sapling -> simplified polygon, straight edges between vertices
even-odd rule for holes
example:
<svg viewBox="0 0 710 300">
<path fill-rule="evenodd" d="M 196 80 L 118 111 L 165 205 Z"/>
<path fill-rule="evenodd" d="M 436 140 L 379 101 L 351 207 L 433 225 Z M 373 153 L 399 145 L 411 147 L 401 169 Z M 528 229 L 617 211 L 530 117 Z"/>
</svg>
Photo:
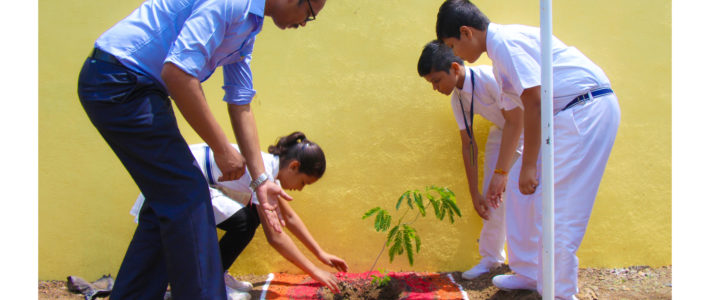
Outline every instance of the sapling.
<svg viewBox="0 0 710 300">
<path fill-rule="evenodd" d="M 372 281 L 371 279 L 371 284 L 375 285 L 377 287 L 383 287 L 389 283 L 391 279 L 391 277 L 387 275 L 387 271 L 381 268 L 380 273 L 384 275 L 382 277 L 375 275 L 371 275 Z"/>
<path fill-rule="evenodd" d="M 403 193 L 396 202 L 396 210 L 400 209 L 402 203 L 406 201 L 407 209 L 398 219 L 396 224 L 391 229 L 392 219 L 392 215 L 385 209 L 378 206 L 367 211 L 362 218 L 365 219 L 374 215 L 375 216 L 374 227 L 377 232 L 388 232 L 387 237 L 380 252 L 371 267 L 370 272 L 373 270 L 385 248 L 389 246 L 389 258 L 391 263 L 395 256 L 404 254 L 406 252 L 409 264 L 412 266 L 414 261 L 414 252 L 419 253 L 421 246 L 421 238 L 412 224 L 421 216 L 426 217 L 428 207 L 433 207 L 436 218 L 442 220 L 447 217 L 453 225 L 456 216 L 461 217 L 460 211 L 456 203 L 455 195 L 452 191 L 445 187 L 428 186 L 423 193 L 418 190 L 409 190 Z M 410 211 L 414 211 L 415 215 L 407 222 L 403 223 L 403 221 Z M 376 282 L 380 284 L 381 280 Z M 385 277 L 389 278 L 386 274 Z"/>
</svg>

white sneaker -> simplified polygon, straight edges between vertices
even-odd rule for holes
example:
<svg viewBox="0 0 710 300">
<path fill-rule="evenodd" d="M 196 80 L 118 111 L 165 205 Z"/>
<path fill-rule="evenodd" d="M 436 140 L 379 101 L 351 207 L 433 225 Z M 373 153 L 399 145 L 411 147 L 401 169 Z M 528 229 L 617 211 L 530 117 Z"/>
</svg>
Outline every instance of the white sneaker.
<svg viewBox="0 0 710 300">
<path fill-rule="evenodd" d="M 228 286 L 226 286 L 226 288 L 227 300 L 249 300 L 251 299 L 251 295 L 247 292 L 243 292 L 233 289 Z"/>
<path fill-rule="evenodd" d="M 250 282 L 237 280 L 228 273 L 226 271 L 224 275 L 225 285 L 227 286 L 238 291 L 244 292 L 248 292 L 252 290 L 253 286 Z"/>
<path fill-rule="evenodd" d="M 527 278 L 520 275 L 499 275 L 494 277 L 493 277 L 492 281 L 494 285 L 500 289 L 505 291 L 518 290 L 531 290 L 535 291 L 537 287 L 536 281 Z"/>
<path fill-rule="evenodd" d="M 486 273 L 490 272 L 491 267 L 489 267 L 482 263 L 480 263 L 475 266 L 469 270 L 462 273 L 462 278 L 468 280 L 472 280 Z"/>
</svg>

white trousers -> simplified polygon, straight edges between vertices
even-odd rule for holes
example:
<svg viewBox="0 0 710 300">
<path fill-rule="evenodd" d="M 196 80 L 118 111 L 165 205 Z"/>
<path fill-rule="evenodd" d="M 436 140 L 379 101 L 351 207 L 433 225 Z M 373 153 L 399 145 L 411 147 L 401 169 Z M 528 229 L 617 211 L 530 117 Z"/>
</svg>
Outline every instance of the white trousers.
<svg viewBox="0 0 710 300">
<path fill-rule="evenodd" d="M 503 196 L 503 202 L 499 208 L 490 210 L 489 220 L 483 220 L 483 227 L 480 233 L 479 242 L 479 253 L 482 258 L 480 263 L 490 267 L 504 263 L 506 258 L 504 246 L 506 241 L 505 215 L 506 211 L 505 207 L 512 182 L 508 180 L 506 191 Z M 501 144 L 502 130 L 495 125 L 490 128 L 485 148 L 484 169 L 483 194 L 485 196 L 497 162 Z M 518 159 L 519 155 L 516 151 L 513 161 Z M 516 179 L 515 184 L 518 184 Z"/>
<path fill-rule="evenodd" d="M 554 205 L 555 221 L 555 295 L 557 299 L 571 299 L 577 292 L 578 259 L 576 254 L 585 233 L 595 199 L 617 132 L 620 120 L 620 111 L 617 98 L 613 93 L 560 112 L 554 116 L 554 177 L 555 201 Z M 537 290 L 542 294 L 542 276 L 536 276 L 542 273 L 542 238 L 542 212 L 541 187 L 538 187 L 532 198 L 520 203 L 508 202 L 507 231 L 511 267 L 516 273 L 537 280 Z M 541 160 L 537 159 L 538 179 L 541 171 Z M 513 262 L 513 257 L 517 257 L 517 267 Z M 515 190 L 519 193 L 516 183 Z M 512 205 L 518 206 L 511 210 Z"/>
<path fill-rule="evenodd" d="M 518 185 L 522 159 L 517 159 L 509 172 L 509 181 L 507 187 L 506 222 L 506 232 L 509 260 L 509 267 L 517 274 L 532 280 L 536 279 L 538 260 L 537 250 L 539 235 L 534 228 L 534 220 L 536 199 L 540 199 L 542 193 L 536 193 L 529 195 L 525 195 L 520 192 Z"/>
</svg>

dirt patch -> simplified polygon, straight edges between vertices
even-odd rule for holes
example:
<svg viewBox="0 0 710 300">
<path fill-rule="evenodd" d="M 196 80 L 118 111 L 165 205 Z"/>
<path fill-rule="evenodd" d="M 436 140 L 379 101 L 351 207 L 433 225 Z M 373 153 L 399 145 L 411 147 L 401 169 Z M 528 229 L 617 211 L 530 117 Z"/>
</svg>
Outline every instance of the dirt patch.
<svg viewBox="0 0 710 300">
<path fill-rule="evenodd" d="M 653 268 L 645 266 L 632 266 L 634 267 L 609 269 L 599 268 L 585 268 L 579 270 L 579 289 L 578 298 L 584 300 L 609 299 L 672 299 L 672 266 Z M 466 293 L 469 299 L 542 299 L 538 293 L 530 291 L 521 291 L 505 292 L 492 285 L 491 278 L 495 275 L 512 273 L 507 266 L 502 266 L 492 272 L 470 281 L 462 279 L 461 272 L 452 272 L 451 275 Z M 38 288 L 38 299 L 53 299 L 72 300 L 83 299 L 83 295 L 73 294 L 67 290 L 66 281 L 40 281 Z M 260 299 L 261 289 L 266 283 L 267 275 L 243 275 L 234 277 L 240 280 L 252 282 L 255 290 L 251 292 L 252 299 Z M 348 298 L 338 298 L 330 293 L 333 298 L 328 298 L 328 292 L 322 292 L 322 299 L 346 299 Z M 354 288 L 349 291 L 355 295 L 363 290 Z M 363 280 L 355 285 L 371 284 L 369 281 Z M 378 299 L 379 294 L 369 298 L 357 298 L 360 299 Z M 380 299 L 396 299 L 396 295 L 391 298 L 379 298 Z M 350 299 L 357 299 L 353 295 Z M 342 285 L 341 290 L 345 290 Z"/>
<path fill-rule="evenodd" d="M 340 290 L 340 294 L 334 294 L 328 289 L 324 287 L 320 288 L 318 292 L 319 299 L 330 300 L 355 300 L 376 299 L 380 300 L 393 299 L 399 299 L 405 288 L 405 284 L 401 280 L 394 278 L 386 284 L 382 286 L 375 286 L 371 281 L 364 279 L 358 279 L 350 281 L 340 281 L 337 286 Z"/>
</svg>

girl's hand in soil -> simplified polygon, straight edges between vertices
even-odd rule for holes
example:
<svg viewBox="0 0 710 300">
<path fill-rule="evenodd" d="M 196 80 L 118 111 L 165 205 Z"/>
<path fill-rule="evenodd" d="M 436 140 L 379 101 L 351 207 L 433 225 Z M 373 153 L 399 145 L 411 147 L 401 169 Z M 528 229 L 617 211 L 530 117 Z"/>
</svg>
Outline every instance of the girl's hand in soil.
<svg viewBox="0 0 710 300">
<path fill-rule="evenodd" d="M 334 294 L 338 294 L 341 292 L 340 291 L 337 284 L 338 280 L 337 279 L 334 275 L 330 273 L 320 269 L 316 269 L 312 275 L 311 273 L 311 277 L 316 280 L 320 282 L 330 289 Z"/>
<path fill-rule="evenodd" d="M 320 261 L 327 265 L 336 269 L 341 272 L 347 272 L 348 270 L 348 266 L 346 262 L 342 259 L 338 257 L 328 253 L 324 253 L 318 257 Z"/>
</svg>

